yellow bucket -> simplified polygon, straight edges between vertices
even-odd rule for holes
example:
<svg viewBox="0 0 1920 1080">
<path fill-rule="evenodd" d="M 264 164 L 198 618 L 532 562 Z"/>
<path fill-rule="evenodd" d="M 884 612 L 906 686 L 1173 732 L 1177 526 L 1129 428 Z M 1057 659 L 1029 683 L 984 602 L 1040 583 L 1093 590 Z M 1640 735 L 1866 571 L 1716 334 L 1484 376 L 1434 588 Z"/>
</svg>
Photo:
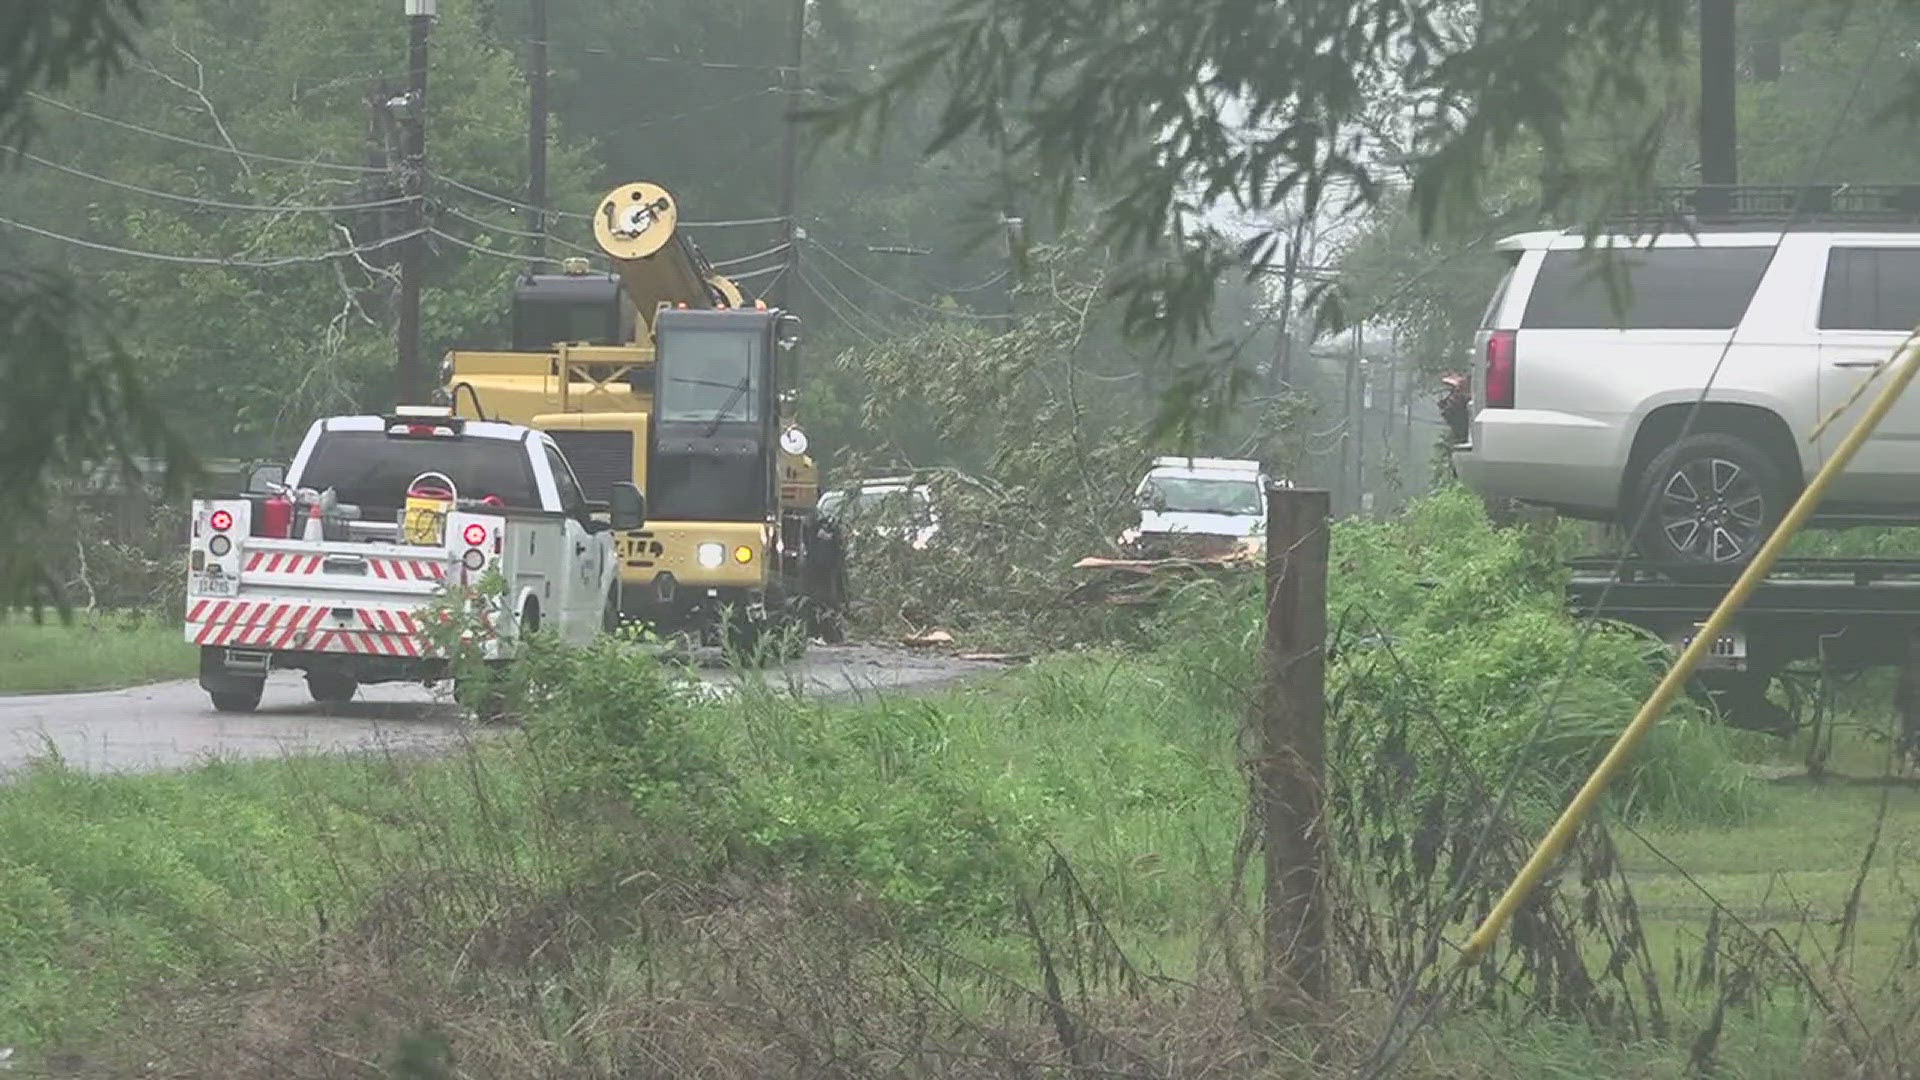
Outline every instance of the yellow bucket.
<svg viewBox="0 0 1920 1080">
<path fill-rule="evenodd" d="M 444 546 L 447 513 L 453 508 L 456 496 L 452 481 L 438 473 L 422 475 L 411 484 L 407 493 L 402 525 L 403 542 L 411 545 Z"/>
</svg>

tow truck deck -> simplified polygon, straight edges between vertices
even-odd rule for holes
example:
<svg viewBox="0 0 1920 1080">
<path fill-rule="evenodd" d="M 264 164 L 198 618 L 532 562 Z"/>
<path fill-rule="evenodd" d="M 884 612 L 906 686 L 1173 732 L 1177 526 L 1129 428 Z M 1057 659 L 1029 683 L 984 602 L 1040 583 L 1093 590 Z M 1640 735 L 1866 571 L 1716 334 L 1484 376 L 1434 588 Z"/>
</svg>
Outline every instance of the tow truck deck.
<svg viewBox="0 0 1920 1080">
<path fill-rule="evenodd" d="M 1766 697 L 1769 684 L 1797 664 L 1818 681 L 1875 667 L 1899 668 L 1903 690 L 1898 695 L 1905 731 L 1920 725 L 1920 694 L 1907 691 L 1909 682 L 1920 690 L 1920 559 L 1875 558 L 1855 559 L 1785 559 L 1756 587 L 1700 672 L 1700 684 L 1736 725 L 1776 730 L 1797 726 L 1802 719 Z M 1669 580 L 1645 562 L 1602 557 L 1572 560 L 1566 589 L 1569 606 L 1576 615 L 1609 619 L 1635 626 L 1674 644 L 1685 643 L 1716 607 L 1731 584 Z"/>
</svg>

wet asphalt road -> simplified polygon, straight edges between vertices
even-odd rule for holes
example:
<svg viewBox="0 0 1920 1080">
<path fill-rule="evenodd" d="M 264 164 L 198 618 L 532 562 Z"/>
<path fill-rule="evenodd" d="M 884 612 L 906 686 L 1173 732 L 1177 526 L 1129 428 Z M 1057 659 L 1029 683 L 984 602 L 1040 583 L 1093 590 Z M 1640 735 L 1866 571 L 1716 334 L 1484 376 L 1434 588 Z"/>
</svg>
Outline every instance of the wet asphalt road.
<svg viewBox="0 0 1920 1080">
<path fill-rule="evenodd" d="M 88 693 L 0 697 L 0 775 L 53 750 L 75 767 L 91 770 L 157 769 L 190 765 L 211 757 L 270 757 L 288 754 L 378 749 L 406 752 L 452 745 L 472 735 L 458 708 L 420 685 L 396 683 L 364 687 L 353 702 L 328 709 L 311 702 L 300 674 L 281 672 L 270 677 L 259 711 L 246 716 L 214 713 L 205 693 L 191 680 Z M 926 689 L 1002 668 L 998 665 L 866 645 L 814 646 L 805 658 L 763 673 L 773 689 L 812 696 L 857 696 Z M 741 676 L 708 660 L 697 675 L 717 695 L 729 694 Z"/>
</svg>

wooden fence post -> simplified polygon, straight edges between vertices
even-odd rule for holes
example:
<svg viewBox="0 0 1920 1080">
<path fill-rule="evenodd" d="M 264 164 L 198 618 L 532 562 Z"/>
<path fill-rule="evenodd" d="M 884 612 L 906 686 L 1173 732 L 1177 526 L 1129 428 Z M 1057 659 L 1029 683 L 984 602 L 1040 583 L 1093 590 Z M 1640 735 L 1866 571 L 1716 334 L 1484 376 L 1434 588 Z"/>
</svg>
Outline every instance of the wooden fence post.
<svg viewBox="0 0 1920 1080">
<path fill-rule="evenodd" d="M 1326 852 L 1323 812 L 1325 776 L 1325 651 L 1330 499 L 1327 491 L 1273 486 L 1268 491 L 1264 673 L 1261 702 L 1261 744 L 1255 784 L 1265 841 L 1264 919 L 1263 928 L 1266 985 L 1272 1009 L 1299 993 L 1323 1000 L 1329 990 L 1324 863 Z"/>
</svg>

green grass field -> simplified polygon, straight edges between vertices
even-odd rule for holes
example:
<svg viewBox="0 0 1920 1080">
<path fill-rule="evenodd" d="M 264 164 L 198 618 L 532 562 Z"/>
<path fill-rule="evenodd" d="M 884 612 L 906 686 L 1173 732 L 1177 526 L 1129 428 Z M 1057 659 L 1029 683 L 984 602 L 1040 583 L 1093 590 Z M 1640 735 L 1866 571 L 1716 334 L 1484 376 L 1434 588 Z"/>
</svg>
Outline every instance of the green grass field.
<svg viewBox="0 0 1920 1080">
<path fill-rule="evenodd" d="M 554 707 L 607 711 L 438 759 L 381 756 L 212 765 L 174 774 L 94 777 L 46 765 L 0 788 L 0 1038 L 32 1065 L 49 1052 L 80 1055 L 99 1076 L 132 1059 L 257 1076 L 208 1048 L 239 1048 L 302 1076 L 301 1055 L 339 1052 L 380 1061 L 428 1021 L 454 1031 L 472 1074 L 618 1075 L 641 1057 L 723 1068 L 704 1058 L 753 1027 L 745 1018 L 807 1011 L 787 995 L 853 995 L 878 1012 L 909 1007 L 877 957 L 914 956 L 913 972 L 972 966 L 944 1004 L 971 1023 L 1026 1024 L 995 987 L 1035 985 L 1031 936 L 1007 905 L 1026 895 L 1064 958 L 1085 947 L 1086 915 L 1056 925 L 1058 856 L 1126 961 L 1169 986 L 1214 984 L 1223 942 L 1208 930 L 1223 915 L 1244 797 L 1232 717 L 1194 706 L 1165 670 L 1134 657 L 1088 654 L 938 697 L 822 707 L 753 696 L 667 718 L 626 707 L 655 676 L 602 674 Z M 1817 966 L 1828 955 L 1884 789 L 1763 784 L 1743 824 L 1681 827 L 1644 819 L 1635 826 L 1694 876 L 1690 883 L 1623 831 L 1617 835 L 1658 965 L 1699 950 L 1713 906 L 1698 887 Z M 1449 1018 L 1421 1038 L 1410 1076 L 1680 1075 L 1711 996 L 1688 995 L 1692 972 L 1662 974 L 1677 1029 L 1668 1040 L 1601 1037 L 1576 1024 L 1469 1013 Z M 1890 788 L 1879 859 L 1867 876 L 1851 958 L 1818 974 L 1870 1011 L 1920 905 L 1905 886 L 1920 837 L 1920 795 Z M 1728 1016 L 1717 1056 L 1730 1076 L 1822 1076 L 1792 995 Z M 725 997 L 698 1049 L 656 1021 L 665 1003 Z M 1094 978 L 1089 1023 L 1138 1024 L 1143 1006 Z M 887 946 L 850 962 L 835 951 L 870 932 Z M 1349 994 L 1358 1017 L 1381 1007 Z M 1177 1008 L 1168 1025 L 1201 1023 Z M 666 758 L 650 740 L 677 740 Z"/>
<path fill-rule="evenodd" d="M 192 677 L 196 669 L 197 651 L 181 637 L 180 626 L 126 615 L 76 613 L 72 622 L 63 623 L 51 615 L 39 625 L 23 614 L 0 619 L 0 694 L 78 691 L 116 688 L 167 679 Z"/>
</svg>

